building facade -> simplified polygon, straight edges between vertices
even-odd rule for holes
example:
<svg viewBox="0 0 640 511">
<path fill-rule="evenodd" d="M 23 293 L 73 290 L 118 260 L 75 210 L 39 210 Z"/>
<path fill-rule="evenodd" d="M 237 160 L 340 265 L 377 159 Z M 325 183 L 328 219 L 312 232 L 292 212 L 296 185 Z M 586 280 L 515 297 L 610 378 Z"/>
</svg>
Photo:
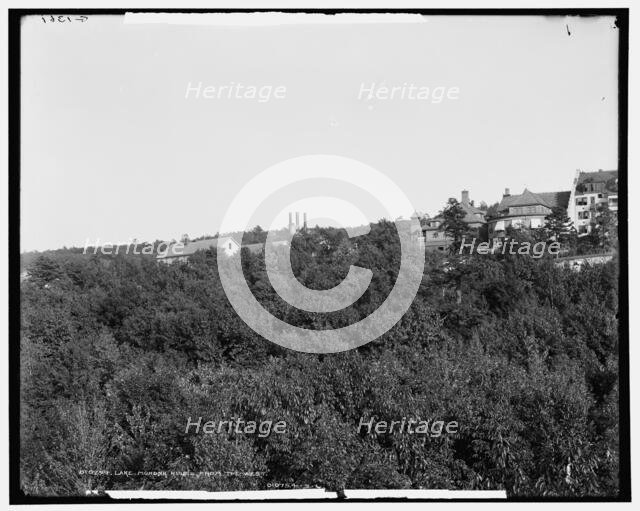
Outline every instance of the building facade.
<svg viewBox="0 0 640 511">
<path fill-rule="evenodd" d="M 574 179 L 568 213 L 579 236 L 583 236 L 590 233 L 597 217 L 606 209 L 616 213 L 618 209 L 618 170 L 587 172 L 578 170 Z"/>
<path fill-rule="evenodd" d="M 427 250 L 445 252 L 453 240 L 443 229 L 444 218 L 441 214 L 431 218 L 426 217 L 422 219 L 422 242 Z M 468 190 L 461 191 L 461 200 L 459 204 L 465 213 L 464 222 L 472 229 L 482 230 L 486 225 L 485 211 L 476 208 L 470 199 Z"/>
<path fill-rule="evenodd" d="M 511 195 L 507 187 L 497 208 L 497 212 L 488 221 L 490 238 L 501 238 L 506 236 L 506 232 L 509 227 L 517 229 L 525 228 L 532 229 L 544 227 L 548 215 L 557 207 L 567 209 L 571 195 L 571 191 L 534 193 L 526 189 L 520 195 Z"/>
</svg>

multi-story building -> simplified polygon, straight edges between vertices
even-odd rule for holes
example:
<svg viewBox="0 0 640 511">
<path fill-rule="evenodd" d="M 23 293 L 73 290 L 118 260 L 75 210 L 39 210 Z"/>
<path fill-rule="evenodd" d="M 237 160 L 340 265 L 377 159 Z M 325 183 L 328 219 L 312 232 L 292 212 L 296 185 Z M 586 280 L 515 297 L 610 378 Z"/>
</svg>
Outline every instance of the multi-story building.
<svg viewBox="0 0 640 511">
<path fill-rule="evenodd" d="M 507 188 L 497 208 L 497 213 L 488 220 L 490 238 L 499 238 L 505 236 L 506 230 L 510 227 L 518 229 L 523 228 L 542 228 L 545 224 L 545 219 L 556 207 L 567 209 L 571 193 L 571 191 L 534 193 L 526 189 L 520 195 L 511 195 L 509 189 Z"/>
<path fill-rule="evenodd" d="M 451 243 L 452 240 L 443 229 L 444 216 L 438 215 L 430 219 L 426 217 L 422 219 L 422 238 L 425 248 L 432 251 L 445 251 Z M 479 209 L 475 207 L 469 197 L 469 192 L 466 190 L 462 190 L 460 205 L 466 214 L 463 220 L 471 229 L 476 229 L 481 230 L 486 226 L 485 211 Z"/>
<path fill-rule="evenodd" d="M 568 213 L 579 235 L 585 235 L 589 233 L 597 217 L 605 208 L 616 213 L 618 208 L 618 170 L 587 172 L 578 170 L 574 179 Z"/>
</svg>

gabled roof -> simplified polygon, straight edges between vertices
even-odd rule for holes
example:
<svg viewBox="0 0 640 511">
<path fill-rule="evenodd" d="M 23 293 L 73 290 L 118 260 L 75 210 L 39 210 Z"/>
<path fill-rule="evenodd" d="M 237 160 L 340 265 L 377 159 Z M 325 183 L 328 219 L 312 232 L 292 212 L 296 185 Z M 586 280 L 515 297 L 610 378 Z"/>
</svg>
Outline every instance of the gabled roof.
<svg viewBox="0 0 640 511">
<path fill-rule="evenodd" d="M 538 193 L 537 195 L 544 199 L 548 203 L 551 208 L 558 207 L 567 208 L 569 203 L 571 192 L 569 191 L 563 191 L 559 192 L 548 192 Z"/>
<path fill-rule="evenodd" d="M 481 213 L 484 214 L 485 212 L 468 203 L 461 202 L 460 205 L 465 211 L 465 212 L 473 214 L 477 213 Z"/>
<path fill-rule="evenodd" d="M 465 212 L 466 213 L 465 218 L 462 220 L 467 223 L 480 223 L 485 222 L 485 216 L 486 212 L 479 209 L 475 207 L 470 204 L 462 202 L 460 205 Z M 479 213 L 482 217 L 476 217 Z"/>
<path fill-rule="evenodd" d="M 540 205 L 550 207 L 544 199 L 537 194 L 525 189 L 521 195 L 514 196 L 513 200 L 509 207 L 523 206 Z"/>
<path fill-rule="evenodd" d="M 579 172 L 576 181 L 575 186 L 577 193 L 582 193 L 586 190 L 585 186 L 587 183 L 600 184 L 605 184 L 605 189 L 609 192 L 617 192 L 618 188 L 617 184 L 618 178 L 618 170 L 600 170 L 596 172 Z"/>
<path fill-rule="evenodd" d="M 469 205 L 460 204 L 466 214 L 463 220 L 466 223 L 473 224 L 482 223 L 486 223 L 485 216 L 486 212 Z M 422 231 L 432 231 L 441 230 L 441 227 L 430 226 L 429 223 L 437 222 L 442 223 L 445 219 L 443 215 L 439 214 L 437 216 L 426 219 L 422 227 Z M 479 218 L 475 216 L 477 212 L 483 216 Z"/>
<path fill-rule="evenodd" d="M 498 207 L 498 211 L 504 211 L 511 207 L 542 205 L 549 208 L 560 207 L 567 208 L 571 191 L 534 193 L 525 188 L 523 193 L 519 195 L 512 195 L 503 197 Z"/>
<path fill-rule="evenodd" d="M 580 172 L 576 184 L 581 184 L 587 182 L 599 183 L 601 182 L 605 183 L 612 179 L 618 179 L 618 170 L 601 170 L 593 172 Z"/>
</svg>

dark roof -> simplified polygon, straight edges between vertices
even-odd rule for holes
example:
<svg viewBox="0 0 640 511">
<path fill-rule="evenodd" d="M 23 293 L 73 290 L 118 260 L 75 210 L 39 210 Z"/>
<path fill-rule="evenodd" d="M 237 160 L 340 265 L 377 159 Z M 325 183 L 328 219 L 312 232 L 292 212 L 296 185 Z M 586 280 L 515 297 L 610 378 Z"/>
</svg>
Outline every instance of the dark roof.
<svg viewBox="0 0 640 511">
<path fill-rule="evenodd" d="M 618 190 L 618 170 L 600 170 L 596 172 L 579 172 L 575 185 L 575 189 L 579 194 L 583 193 L 587 190 L 586 183 L 603 184 L 606 191 L 616 193 Z"/>
<path fill-rule="evenodd" d="M 482 210 L 477 208 L 469 203 L 460 202 L 461 207 L 467 212 L 472 213 L 480 213 L 484 214 L 485 212 Z"/>
<path fill-rule="evenodd" d="M 461 202 L 460 205 L 466 214 L 463 220 L 467 223 L 485 223 L 485 216 L 486 212 L 479 209 L 475 207 L 468 203 Z M 476 217 L 476 214 L 481 214 L 480 218 Z"/>
<path fill-rule="evenodd" d="M 551 208 L 557 207 L 561 207 L 566 209 L 568 207 L 571 193 L 570 191 L 563 191 L 561 192 L 545 192 L 537 194 L 547 202 Z"/>
<path fill-rule="evenodd" d="M 576 184 L 581 184 L 587 182 L 599 183 L 600 182 L 605 183 L 612 179 L 618 179 L 618 170 L 600 170 L 595 172 L 580 172 Z"/>
<path fill-rule="evenodd" d="M 480 223 L 482 224 L 486 222 L 485 216 L 486 212 L 467 204 L 459 203 L 466 214 L 463 220 L 464 222 L 469 224 Z M 435 217 L 426 219 L 425 221 L 425 225 L 422 226 L 422 231 L 431 231 L 442 230 L 441 227 L 437 227 L 428 225 L 429 223 L 434 222 L 438 222 L 442 223 L 445 219 L 443 215 L 439 214 Z M 475 216 L 476 212 L 482 214 L 481 219 Z"/>
<path fill-rule="evenodd" d="M 535 193 L 525 189 L 523 194 L 503 197 L 498 207 L 498 211 L 502 211 L 506 210 L 510 207 L 524 206 L 541 205 L 545 206 L 549 208 L 560 207 L 567 208 L 571 192 L 570 191 L 554 192 L 549 192 Z"/>
</svg>

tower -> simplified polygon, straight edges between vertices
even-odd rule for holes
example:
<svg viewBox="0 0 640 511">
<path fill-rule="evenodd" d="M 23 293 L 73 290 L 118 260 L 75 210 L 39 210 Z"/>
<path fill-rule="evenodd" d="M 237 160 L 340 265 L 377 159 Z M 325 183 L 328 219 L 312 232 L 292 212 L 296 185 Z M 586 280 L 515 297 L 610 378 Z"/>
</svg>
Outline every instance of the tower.
<svg viewBox="0 0 640 511">
<path fill-rule="evenodd" d="M 293 223 L 293 213 L 291 212 L 289 212 L 289 224 L 288 226 L 289 230 L 289 234 L 291 235 L 295 234 L 296 230 L 296 228 L 294 224 Z"/>
</svg>

